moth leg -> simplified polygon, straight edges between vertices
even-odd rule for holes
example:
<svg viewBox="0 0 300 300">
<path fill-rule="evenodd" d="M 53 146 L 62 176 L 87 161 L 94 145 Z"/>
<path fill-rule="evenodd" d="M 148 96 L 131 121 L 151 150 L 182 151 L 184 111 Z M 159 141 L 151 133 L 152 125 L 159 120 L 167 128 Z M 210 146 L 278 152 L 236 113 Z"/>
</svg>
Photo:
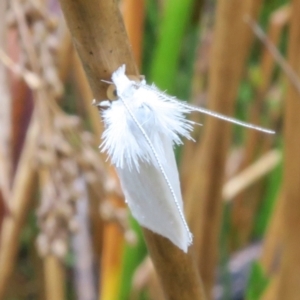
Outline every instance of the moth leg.
<svg viewBox="0 0 300 300">
<path fill-rule="evenodd" d="M 92 105 L 96 106 L 99 110 L 104 110 L 110 108 L 112 104 L 110 100 L 106 100 L 99 102 L 101 103 L 96 103 L 98 102 L 94 99 L 93 98 Z"/>
</svg>

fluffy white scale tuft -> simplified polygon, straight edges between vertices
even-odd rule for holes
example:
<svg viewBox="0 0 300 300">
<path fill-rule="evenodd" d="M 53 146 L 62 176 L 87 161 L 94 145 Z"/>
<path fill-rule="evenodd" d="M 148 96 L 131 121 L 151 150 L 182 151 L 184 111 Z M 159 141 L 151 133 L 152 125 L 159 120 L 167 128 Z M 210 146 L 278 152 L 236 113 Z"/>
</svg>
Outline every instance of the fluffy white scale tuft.
<svg viewBox="0 0 300 300">
<path fill-rule="evenodd" d="M 169 99 L 160 97 L 155 90 L 146 89 L 143 84 L 137 87 L 134 81 L 130 81 L 126 75 L 123 66 L 113 73 L 112 79 L 117 89 L 117 94 L 121 97 L 144 130 L 151 141 L 161 161 L 165 159 L 165 154 L 161 143 L 162 139 L 167 139 L 171 140 L 172 144 L 181 144 L 181 136 L 191 139 L 189 132 L 194 128 L 191 121 L 186 120 L 184 114 L 188 113 L 192 110 L 183 106 L 176 102 Z M 102 137 L 103 141 L 101 145 L 101 150 L 107 152 L 112 162 L 117 167 L 122 169 L 125 165 L 138 170 L 141 162 L 145 162 L 149 164 L 157 165 L 157 162 L 149 145 L 143 134 L 124 105 L 119 99 L 111 102 L 111 107 L 105 110 L 102 114 L 103 119 L 106 129 Z"/>
<path fill-rule="evenodd" d="M 141 225 L 167 238 L 185 252 L 192 241 L 192 236 L 184 217 L 183 208 L 178 171 L 173 150 L 174 144 L 181 144 L 181 136 L 191 139 L 189 132 L 193 129 L 193 123 L 185 119 L 184 115 L 192 110 L 183 106 L 174 100 L 161 97 L 155 89 L 148 89 L 144 81 L 139 86 L 125 75 L 125 65 L 112 74 L 112 80 L 116 87 L 119 99 L 112 102 L 110 106 L 106 100 L 103 106 L 107 108 L 102 112 L 105 129 L 102 138 L 101 150 L 107 152 L 112 162 L 116 167 L 125 197 L 133 215 Z"/>
</svg>

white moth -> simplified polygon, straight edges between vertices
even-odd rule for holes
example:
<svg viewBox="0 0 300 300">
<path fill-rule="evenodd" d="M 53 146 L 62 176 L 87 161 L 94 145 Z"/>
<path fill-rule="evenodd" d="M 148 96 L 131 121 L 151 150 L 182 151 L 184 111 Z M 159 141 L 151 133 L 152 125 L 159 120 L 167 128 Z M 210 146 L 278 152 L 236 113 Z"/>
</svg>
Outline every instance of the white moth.
<svg viewBox="0 0 300 300">
<path fill-rule="evenodd" d="M 173 147 L 182 143 L 181 136 L 191 140 L 190 132 L 193 128 L 194 123 L 186 119 L 185 115 L 193 111 L 198 111 L 241 125 L 269 133 L 275 132 L 232 119 L 205 109 L 194 107 L 175 99 L 160 91 L 154 86 L 146 85 L 145 81 L 138 83 L 129 79 L 125 74 L 125 65 L 123 65 L 112 74 L 112 81 L 116 88 L 117 100 L 113 101 L 103 101 L 98 104 L 102 110 L 102 116 L 105 127 L 102 137 L 103 141 L 100 146 L 101 150 L 106 152 L 110 158 L 112 163 L 116 168 L 126 200 L 133 215 L 141 225 L 167 238 L 186 253 L 188 248 L 192 241 L 192 236 L 184 216 L 179 176 L 174 154 Z"/>
</svg>

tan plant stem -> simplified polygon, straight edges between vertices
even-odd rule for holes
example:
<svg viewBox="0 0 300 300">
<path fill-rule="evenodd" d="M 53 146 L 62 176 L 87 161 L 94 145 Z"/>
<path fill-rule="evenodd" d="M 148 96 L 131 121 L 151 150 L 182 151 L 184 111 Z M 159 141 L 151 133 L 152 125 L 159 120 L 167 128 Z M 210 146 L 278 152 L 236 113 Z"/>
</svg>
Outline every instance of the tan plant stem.
<svg viewBox="0 0 300 300">
<path fill-rule="evenodd" d="M 14 12 L 17 20 L 18 27 L 20 34 L 22 42 L 31 65 L 32 70 L 36 75 L 40 73 L 39 64 L 37 60 L 37 57 L 36 52 L 34 48 L 34 44 L 30 41 L 32 41 L 25 17 L 24 12 L 21 5 L 19 2 L 20 1 L 12 0 L 11 3 Z"/>
<path fill-rule="evenodd" d="M 65 276 L 64 267 L 57 257 L 50 255 L 44 259 L 45 281 L 46 279 L 46 299 L 49 300 L 64 300 L 65 298 L 65 292 L 63 286 L 64 288 L 64 285 L 60 283 L 65 283 Z"/>
<path fill-rule="evenodd" d="M 101 264 L 100 289 L 99 300 L 112 299 L 118 299 L 121 282 L 121 277 L 122 251 L 124 247 L 124 238 L 122 233 L 116 224 L 112 223 L 106 225 L 103 235 L 103 241 L 104 245 L 101 258 Z"/>
<path fill-rule="evenodd" d="M 272 55 L 285 74 L 298 92 L 300 95 L 300 83 L 299 76 L 288 61 L 286 61 L 274 44 L 270 40 L 263 31 L 257 23 L 251 19 L 247 18 L 246 17 L 246 21 L 256 35 L 261 41 L 269 51 Z"/>
<path fill-rule="evenodd" d="M 92 219 L 93 229 L 93 240 L 94 250 L 97 256 L 100 267 L 100 290 L 99 299 L 116 298 L 118 293 L 121 277 L 121 261 L 123 254 L 124 238 L 118 224 L 113 223 L 107 224 L 103 223 L 99 214 L 99 198 L 92 189 L 90 192 L 90 200 L 91 210 L 90 215 Z M 90 119 L 93 132 L 95 133 L 98 144 L 100 144 L 100 138 L 103 131 L 103 127 L 98 110 L 91 104 L 91 100 L 93 97 L 92 92 L 77 53 L 75 51 L 74 55 L 73 64 L 75 73 L 74 77 Z M 106 160 L 103 153 L 99 153 L 103 158 L 107 171 L 114 179 L 117 183 L 117 175 L 114 169 Z M 125 207 L 125 201 L 115 196 L 110 196 L 109 200 L 117 206 L 115 207 Z"/>
<path fill-rule="evenodd" d="M 289 82 L 288 86 L 284 118 L 285 122 L 284 135 L 284 150 L 285 156 L 283 178 L 283 195 L 284 199 L 283 216 L 283 251 L 281 267 L 279 273 L 279 286 L 276 300 L 285 299 L 294 300 L 299 299 L 300 291 L 299 277 L 300 271 L 300 221 L 300 163 L 300 143 L 299 139 L 300 121 L 299 114 L 300 108 L 299 93 L 294 84 Z M 300 54 L 300 2 L 296 0 L 291 1 L 291 15 L 289 32 L 288 55 L 288 61 L 299 77 L 300 73 L 299 52 Z"/>
<path fill-rule="evenodd" d="M 147 229 L 144 229 L 144 234 L 150 255 L 152 259 L 159 279 L 163 284 L 163 291 L 164 289 L 166 299 L 171 300 L 184 300 L 195 299 L 199 300 L 206 299 L 203 288 L 195 262 L 192 247 L 190 247 L 188 255 L 184 254 L 181 250 L 164 237 L 154 234 Z"/>
<path fill-rule="evenodd" d="M 281 246 L 283 237 L 283 232 L 282 228 L 283 226 L 282 222 L 283 220 L 282 216 L 284 204 L 285 199 L 282 196 L 282 192 L 280 192 L 273 211 L 271 219 L 267 228 L 263 243 L 263 248 L 262 253 L 260 258 L 260 262 L 263 268 L 263 269 L 267 276 L 271 276 L 278 271 L 276 260 L 278 260 L 278 254 L 280 251 Z"/>
<path fill-rule="evenodd" d="M 30 79 L 28 83 L 33 89 L 40 88 L 34 92 L 34 97 L 40 105 L 39 108 L 45 118 L 37 118 L 37 109 L 35 113 L 35 118 L 30 122 L 32 123 L 27 135 L 27 139 L 22 153 L 22 157 L 18 165 L 17 174 L 22 173 L 26 173 L 26 180 L 23 179 L 22 186 L 18 181 L 18 177 L 15 178 L 12 197 L 12 214 L 7 219 L 3 232 L 3 238 L 9 239 L 9 242 L 3 242 L 1 247 L 0 262 L 2 267 L 2 263 L 8 266 L 2 269 L 3 274 L 0 278 L 0 299 L 3 294 L 13 268 L 18 247 L 18 241 L 21 229 L 31 201 L 31 191 L 35 173 L 32 165 L 36 149 L 35 147 L 37 138 L 37 122 L 47 123 L 48 118 L 45 103 L 47 96 L 47 92 L 42 89 L 39 76 L 40 67 L 37 54 L 33 46 L 31 34 L 26 21 L 22 7 L 18 1 L 12 1 L 12 7 L 16 16 L 18 27 L 23 45 L 30 61 L 31 67 L 34 73 L 27 72 L 27 77 L 24 78 Z M 48 290 L 53 292 L 48 295 L 49 299 L 64 299 L 64 296 L 57 298 L 64 286 L 61 278 L 58 278 L 58 274 L 62 273 L 62 266 L 54 262 L 55 258 L 46 257 L 45 261 L 46 275 L 46 280 L 50 287 Z M 56 285 L 53 287 L 53 278 L 56 278 Z M 34 137 L 32 131 L 32 126 L 35 126 Z M 50 278 L 47 277 L 51 273 L 55 274 Z M 18 192 L 22 193 L 20 197 Z M 50 268 L 50 272 L 46 268 Z M 23 77 L 24 71 L 21 75 Z"/>
<path fill-rule="evenodd" d="M 85 1 L 81 0 L 74 1 L 70 0 L 60 0 L 61 5 L 75 45 L 80 57 L 87 75 L 95 99 L 102 100 L 106 98 L 106 93 L 107 85 L 101 82 L 101 79 L 110 80 L 111 75 L 121 64 L 125 63 L 127 68 L 127 74 L 134 75 L 138 75 L 124 27 L 117 5 L 116 1 L 94 0 Z M 177 248 L 161 237 L 145 229 L 144 228 L 145 238 L 165 292 L 166 299 L 204 299 L 200 290 L 201 283 L 191 255 L 185 255 Z M 174 292 L 177 291 L 176 296 Z"/>
<path fill-rule="evenodd" d="M 279 277 L 278 274 L 275 274 L 272 278 L 272 280 L 266 289 L 261 297 L 261 300 L 272 300 L 276 299 L 277 295 L 277 289 L 279 281 Z"/>
<path fill-rule="evenodd" d="M 76 51 L 74 51 L 73 58 L 72 63 L 73 61 L 74 79 L 77 87 L 84 104 L 86 110 L 90 118 L 91 126 L 94 133 L 95 133 L 97 142 L 100 144 L 100 138 L 103 131 L 103 125 L 101 121 L 99 112 L 92 104 L 93 95 L 88 81 L 80 60 Z"/>
<path fill-rule="evenodd" d="M 276 167 L 280 163 L 281 159 L 281 153 L 277 150 L 271 150 L 247 168 L 232 178 L 224 185 L 223 190 L 223 197 L 226 201 L 230 201 L 237 195 L 251 185 L 260 179 L 261 177 L 266 175 Z"/>
<path fill-rule="evenodd" d="M 145 0 L 123 0 L 122 8 L 124 21 L 125 25 L 132 48 L 135 60 L 140 68 L 141 65 L 142 55 L 142 42 L 144 30 L 145 4 Z"/>
<path fill-rule="evenodd" d="M 73 51 L 73 58 L 72 60 L 73 64 L 74 77 L 75 83 L 81 96 L 86 110 L 88 114 L 92 129 L 96 137 L 97 144 L 100 144 L 100 139 L 103 129 L 102 122 L 101 122 L 99 113 L 91 103 L 91 100 L 93 97 L 92 93 L 80 60 L 76 51 Z M 97 196 L 94 191 L 90 190 L 89 192 L 90 204 L 91 207 L 90 212 L 90 216 L 92 220 L 92 225 L 94 233 L 92 236 L 93 241 L 94 251 L 98 259 L 100 259 L 101 254 L 103 246 L 103 222 L 99 214 L 99 200 Z M 107 168 L 107 163 L 103 165 Z"/>
<path fill-rule="evenodd" d="M 248 243 L 252 233 L 255 215 L 262 199 L 262 194 L 264 190 L 264 182 L 259 182 L 251 187 L 251 190 L 246 190 L 235 199 L 232 211 L 233 228 L 232 241 L 232 247 L 235 248 L 243 247 Z M 260 124 L 262 119 L 262 110 L 263 112 L 267 92 L 270 87 L 275 63 L 274 59 L 267 46 L 263 50 L 260 66 L 260 81 L 256 88 L 256 94 L 249 110 L 249 122 L 255 124 Z M 243 159 L 239 169 L 241 171 L 251 165 L 258 155 L 263 154 L 268 151 L 272 143 L 273 137 L 262 135 L 256 131 L 247 132 L 245 145 Z M 285 23 L 287 19 L 286 14 L 287 9 L 280 8 L 280 10 L 274 12 L 270 19 L 268 34 L 267 38 L 271 44 L 278 45 L 280 41 L 280 37 Z M 268 120 L 267 124 L 271 127 L 274 123 Z M 258 24 L 256 22 L 248 19 L 248 23 Z M 254 27 L 250 25 L 252 29 Z"/>
<path fill-rule="evenodd" d="M 8 201 L 10 197 L 10 191 L 12 176 L 12 143 L 11 145 L 12 137 L 11 119 L 12 115 L 12 101 L 8 86 L 7 71 L 4 66 L 0 63 L 0 93 L 1 97 L 0 102 L 0 126 L 1 130 L 0 139 L 0 169 L 2 170 L 0 173 L 0 193 L 7 206 L 8 206 Z M 5 16 L 7 5 L 7 1 L 0 1 L 0 49 L 5 49 L 7 31 L 6 20 Z M 2 218 L 0 212 L 0 224 Z M 2 201 L 1 196 L 0 194 L 0 201 Z"/>
<path fill-rule="evenodd" d="M 46 299 L 49 300 L 55 299 L 56 300 L 64 300 L 65 296 L 64 287 L 65 279 L 64 281 L 65 276 L 64 274 L 65 272 L 64 267 L 58 257 L 50 254 L 43 257 L 45 285 L 46 293 Z M 39 177 L 40 185 L 42 189 L 47 184 L 50 179 L 51 175 L 48 169 L 43 167 L 39 169 Z"/>
<path fill-rule="evenodd" d="M 207 294 L 211 297 L 211 293 L 215 278 L 215 271 L 218 254 L 219 231 L 221 226 L 222 204 L 222 189 L 224 177 L 224 168 L 231 136 L 230 124 L 221 122 L 213 118 L 209 118 L 205 123 L 203 138 L 197 150 L 193 168 L 185 192 L 188 217 L 194 237 L 195 248 L 199 257 L 198 261 Z M 253 1 L 243 1 L 235 0 L 231 1 L 219 0 L 217 6 L 216 21 L 209 74 L 208 101 L 209 108 L 227 115 L 233 115 L 234 105 L 246 57 L 249 50 L 250 31 L 244 23 L 243 18 L 245 14 L 256 12 L 259 1 L 255 1 L 255 9 L 253 9 Z"/>
<path fill-rule="evenodd" d="M 290 15 L 290 5 L 281 7 L 271 14 L 267 34 L 267 38 L 272 45 L 278 47 L 284 30 L 289 21 Z M 265 45 L 264 49 L 262 49 L 261 61 L 260 65 L 261 71 L 261 78 L 262 82 L 259 88 L 260 93 L 266 93 L 270 85 L 275 65 L 275 61 L 274 56 L 268 48 L 269 47 Z"/>
<path fill-rule="evenodd" d="M 137 69 L 134 62 L 126 32 L 118 7 L 114 1 L 79 0 L 75 1 L 61 0 L 60 2 L 68 25 L 71 32 L 74 45 L 80 57 L 95 98 L 97 101 L 107 99 L 106 94 L 107 84 L 100 80 L 111 80 L 111 74 L 122 64 L 126 62 L 126 66 L 127 74 L 138 75 Z"/>
<path fill-rule="evenodd" d="M 11 213 L 5 216 L 1 236 L 0 261 L 0 299 L 4 299 L 5 290 L 9 281 L 13 268 L 17 252 L 19 240 L 19 236 L 29 208 L 33 200 L 32 196 L 35 185 L 36 179 L 33 162 L 36 149 L 36 141 L 38 134 L 38 127 L 37 120 L 33 118 L 29 127 L 23 149 L 18 168 L 15 177 L 12 190 L 11 203 Z"/>
<path fill-rule="evenodd" d="M 62 82 L 66 82 L 66 80 L 68 77 L 73 65 L 73 52 L 74 52 L 70 34 L 67 27 L 65 23 L 64 22 L 63 33 L 61 34 L 64 38 L 61 38 L 61 43 L 58 51 L 57 60 L 58 60 L 57 65 L 57 70 L 59 73 L 59 78 L 60 78 Z"/>
<path fill-rule="evenodd" d="M 123 235 L 118 225 L 113 223 L 107 224 L 103 223 L 99 214 L 99 197 L 92 191 L 90 191 L 90 198 L 91 210 L 90 215 L 92 219 L 94 235 L 93 236 L 93 240 L 94 250 L 99 260 L 100 270 L 100 290 L 99 299 L 115 298 L 114 294 L 118 294 L 121 277 L 121 260 L 123 253 L 124 240 Z M 100 138 L 103 131 L 103 127 L 98 110 L 92 105 L 91 106 L 92 93 L 77 53 L 75 51 L 74 56 L 74 60 L 75 79 L 79 90 L 84 102 L 85 107 L 90 117 L 92 129 L 96 135 L 97 140 L 100 145 Z M 111 202 L 116 204 L 116 207 L 125 206 L 124 200 L 113 196 L 109 198 Z M 105 166 L 109 174 L 116 179 L 117 176 L 112 166 L 106 161 Z M 99 155 L 103 156 L 103 161 L 107 160 L 101 152 Z"/>
</svg>

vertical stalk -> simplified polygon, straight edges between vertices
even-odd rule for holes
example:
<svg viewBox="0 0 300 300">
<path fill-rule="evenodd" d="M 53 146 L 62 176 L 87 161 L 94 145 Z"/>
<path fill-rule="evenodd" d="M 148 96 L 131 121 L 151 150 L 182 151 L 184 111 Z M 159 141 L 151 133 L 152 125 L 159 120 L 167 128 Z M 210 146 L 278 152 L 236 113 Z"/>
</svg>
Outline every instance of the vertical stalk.
<svg viewBox="0 0 300 300">
<path fill-rule="evenodd" d="M 3 222 L 1 237 L 0 260 L 0 299 L 4 299 L 5 291 L 12 273 L 18 249 L 19 237 L 21 231 L 29 208 L 33 199 L 32 196 L 35 183 L 35 172 L 33 168 L 33 156 L 35 152 L 35 148 L 38 131 L 37 120 L 34 118 L 31 123 L 26 136 L 26 140 L 23 149 L 21 158 L 19 162 L 19 166 L 14 181 L 11 200 L 11 213 L 6 215 Z"/>
<path fill-rule="evenodd" d="M 104 234 L 103 238 L 105 243 L 103 249 L 101 262 L 100 291 L 99 300 L 103 300 L 107 299 L 118 300 L 118 297 L 121 284 L 120 282 L 121 276 L 121 267 L 122 257 L 124 245 L 124 238 L 122 233 L 120 229 L 116 224 L 107 224 L 105 227 Z"/>
<path fill-rule="evenodd" d="M 65 296 L 65 280 L 64 271 L 65 273 L 64 267 L 59 258 L 51 254 L 46 255 L 48 256 L 43 257 L 45 285 L 46 295 L 46 299 L 49 300 L 55 299 L 56 300 L 64 300 Z M 42 189 L 48 182 L 51 176 L 50 172 L 48 168 L 41 167 L 39 170 L 39 182 Z"/>
<path fill-rule="evenodd" d="M 283 251 L 282 262 L 279 274 L 279 287 L 276 299 L 284 299 L 295 300 L 299 298 L 300 292 L 299 276 L 300 272 L 300 238 L 299 234 L 300 228 L 300 171 L 300 144 L 299 140 L 300 120 L 299 115 L 300 107 L 299 94 L 291 83 L 289 82 L 288 86 L 284 118 L 285 122 L 284 137 L 284 142 L 285 155 L 283 179 L 284 185 L 283 196 L 285 200 L 283 210 Z M 299 17 L 300 9 L 300 2 L 296 0 L 291 1 L 291 13 L 288 50 L 288 60 L 290 65 L 299 76 L 300 72 L 299 54 L 300 52 L 300 21 Z"/>
<path fill-rule="evenodd" d="M 104 224 L 99 214 L 99 198 L 92 189 L 90 192 L 90 200 L 91 210 L 90 215 L 92 219 L 93 231 L 93 240 L 94 248 L 100 268 L 99 275 L 100 273 L 100 288 L 99 299 L 118 299 L 119 288 L 121 277 L 121 259 L 123 254 L 124 238 L 117 224 Z M 92 129 L 96 135 L 97 140 L 100 145 L 100 138 L 103 131 L 102 124 L 98 110 L 90 104 L 93 96 L 85 74 L 79 59 L 77 53 L 74 53 L 74 62 L 75 80 L 78 87 L 91 122 Z M 110 200 L 118 206 L 125 206 L 123 199 L 119 199 L 116 197 L 110 197 Z M 105 166 L 112 177 L 116 178 L 116 174 L 113 168 L 106 163 Z M 104 156 L 101 152 L 98 154 Z"/>
<path fill-rule="evenodd" d="M 0 125 L 1 129 L 0 142 L 0 166 L 1 170 L 0 179 L 0 201 L 5 200 L 7 204 L 7 202 L 10 195 L 10 188 L 12 176 L 12 165 L 11 130 L 11 116 L 12 104 L 7 77 L 7 71 L 4 65 L 0 63 L 0 93 L 1 97 L 0 102 Z M 6 19 L 5 17 L 7 5 L 7 1 L 0 1 L 0 49 L 6 49 L 6 38 L 7 32 Z M 0 227 L 1 225 L 2 214 L 0 211 Z"/>
<path fill-rule="evenodd" d="M 251 188 L 251 194 L 248 189 L 243 193 L 240 194 L 234 202 L 233 208 L 234 230 L 234 247 L 242 247 L 246 245 L 251 235 L 253 228 L 255 214 L 262 198 L 261 196 L 264 189 L 263 182 L 260 182 Z M 260 124 L 265 97 L 271 82 L 275 63 L 274 58 L 268 49 L 264 48 L 262 54 L 260 66 L 260 74 L 261 82 L 257 89 L 253 103 L 251 104 L 249 122 L 255 124 Z M 256 131 L 249 131 L 246 138 L 244 156 L 240 169 L 241 170 L 245 168 L 252 163 L 255 158 L 258 154 L 269 150 L 272 143 L 272 136 L 265 136 Z M 288 7 L 283 7 L 271 14 L 268 32 L 268 38 L 275 45 L 279 45 L 282 32 L 288 19 L 289 9 Z"/>
<path fill-rule="evenodd" d="M 75 46 L 81 59 L 92 89 L 94 97 L 98 100 L 105 99 L 107 85 L 101 83 L 101 79 L 110 79 L 112 72 L 116 70 L 121 64 L 126 63 L 127 69 L 127 74 L 134 75 L 138 75 L 136 66 L 131 53 L 123 22 L 119 13 L 116 1 L 94 0 L 60 0 L 64 14 L 72 35 Z M 151 256 L 160 278 L 165 291 L 166 299 L 178 299 L 182 300 L 193 299 L 204 299 L 201 289 L 201 283 L 191 254 L 186 255 L 167 240 L 162 237 L 144 229 L 145 238 L 150 250 Z"/>
<path fill-rule="evenodd" d="M 195 239 L 194 243 L 199 259 L 199 266 L 207 293 L 210 297 L 215 278 L 215 271 L 217 260 L 222 211 L 222 197 L 221 193 L 223 184 L 225 163 L 231 136 L 230 124 L 222 122 L 213 118 L 208 118 L 205 125 L 202 142 L 198 149 L 190 179 L 185 191 L 185 198 L 187 202 L 187 209 L 188 217 Z M 217 6 L 216 21 L 209 74 L 208 101 L 209 108 L 227 115 L 232 115 L 234 111 L 234 105 L 246 57 L 249 50 L 249 41 L 251 34 L 243 19 L 245 15 L 253 12 L 253 4 L 257 5 L 258 1 L 219 0 Z"/>
<path fill-rule="evenodd" d="M 276 206 L 274 207 L 274 211 L 265 235 L 263 246 L 263 250 L 261 255 L 260 262 L 262 266 L 264 271 L 268 276 L 272 273 L 272 269 L 275 263 L 277 254 L 280 249 L 282 241 L 282 234 L 283 236 L 282 228 L 283 226 L 282 221 L 283 205 L 285 200 L 282 196 L 282 193 L 280 193 L 278 198 L 276 201 Z"/>
<path fill-rule="evenodd" d="M 74 45 L 78 53 L 88 78 L 94 96 L 96 100 L 101 100 L 106 99 L 106 94 L 107 84 L 100 80 L 111 80 L 111 74 L 122 64 L 126 63 L 127 74 L 138 75 L 137 68 L 134 62 L 126 32 L 116 1 L 88 0 L 87 1 L 81 0 L 74 1 L 60 0 L 61 6 L 72 36 Z"/>
<path fill-rule="evenodd" d="M 55 256 L 49 255 L 44 260 L 45 279 L 46 281 L 46 299 L 49 300 L 64 300 L 65 298 L 64 284 L 65 280 L 64 272 L 64 268 L 61 262 Z"/>
<path fill-rule="evenodd" d="M 135 60 L 139 66 L 141 66 L 142 58 L 142 48 L 143 42 L 142 44 L 144 29 L 145 5 L 145 0 L 123 0 L 123 13 L 124 21 L 125 25 L 132 48 Z"/>
</svg>

